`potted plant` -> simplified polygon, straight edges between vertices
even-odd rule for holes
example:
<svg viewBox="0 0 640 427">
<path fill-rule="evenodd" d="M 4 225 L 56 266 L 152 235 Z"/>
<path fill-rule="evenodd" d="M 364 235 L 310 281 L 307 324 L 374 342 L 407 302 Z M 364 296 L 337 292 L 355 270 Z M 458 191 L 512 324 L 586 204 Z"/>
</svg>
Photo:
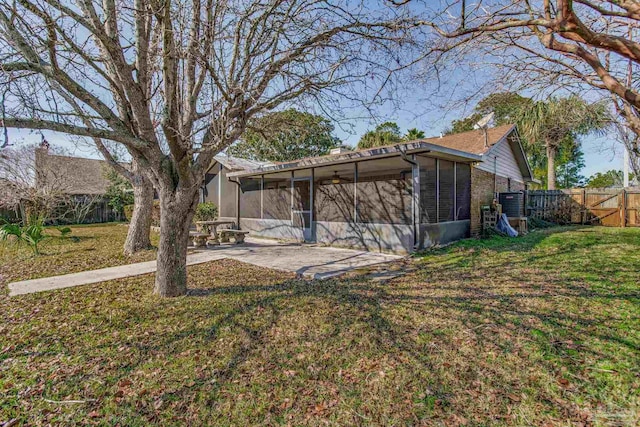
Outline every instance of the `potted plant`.
<svg viewBox="0 0 640 427">
<path fill-rule="evenodd" d="M 197 222 L 202 221 L 212 221 L 217 219 L 218 213 L 218 209 L 216 205 L 212 202 L 206 202 L 197 204 L 196 210 L 194 216 L 194 222 L 196 222 L 196 230 L 199 232 L 209 232 L 209 228 L 197 223 Z"/>
</svg>

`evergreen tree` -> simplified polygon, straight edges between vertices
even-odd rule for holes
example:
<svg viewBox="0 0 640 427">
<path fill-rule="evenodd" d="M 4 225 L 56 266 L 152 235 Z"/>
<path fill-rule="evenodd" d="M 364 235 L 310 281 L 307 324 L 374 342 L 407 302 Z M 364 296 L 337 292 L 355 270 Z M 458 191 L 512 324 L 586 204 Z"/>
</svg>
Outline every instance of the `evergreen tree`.
<svg viewBox="0 0 640 427">
<path fill-rule="evenodd" d="M 251 121 L 246 131 L 239 141 L 228 149 L 228 154 L 238 157 L 261 161 L 289 161 L 301 158 L 317 156 L 327 154 L 331 148 L 339 145 L 339 140 L 332 135 L 334 127 L 329 120 L 321 116 L 292 109 L 269 113 Z"/>
</svg>

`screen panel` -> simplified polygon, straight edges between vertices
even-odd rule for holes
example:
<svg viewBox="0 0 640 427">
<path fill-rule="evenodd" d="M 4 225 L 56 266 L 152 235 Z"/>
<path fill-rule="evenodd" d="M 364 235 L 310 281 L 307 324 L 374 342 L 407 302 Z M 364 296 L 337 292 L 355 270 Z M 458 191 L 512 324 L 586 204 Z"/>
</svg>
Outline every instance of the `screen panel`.
<svg viewBox="0 0 640 427">
<path fill-rule="evenodd" d="M 291 186 L 290 173 L 280 173 L 276 174 L 264 175 L 263 214 L 263 218 L 268 219 L 291 220 Z"/>
<path fill-rule="evenodd" d="M 438 176 L 439 181 L 438 212 L 438 222 L 453 221 L 454 217 L 455 184 L 454 181 L 454 162 L 440 159 L 438 162 L 438 167 L 439 171 Z"/>
<path fill-rule="evenodd" d="M 219 217 L 231 217 L 235 218 L 237 213 L 237 204 L 236 200 L 237 188 L 237 184 L 229 181 L 226 176 L 228 170 L 222 166 L 220 173 L 220 190 L 221 194 L 220 196 Z"/>
<path fill-rule="evenodd" d="M 356 203 L 358 215 L 358 222 L 388 224 L 412 224 L 412 165 L 398 157 L 385 159 L 366 161 L 358 163 L 358 172 L 356 198 Z"/>
<path fill-rule="evenodd" d="M 329 167 L 318 168 L 314 170 L 315 181 L 314 182 L 314 197 L 315 221 L 338 222 L 354 222 L 354 199 L 355 195 L 354 190 L 355 168 L 354 164 L 346 164 Z"/>
<path fill-rule="evenodd" d="M 241 178 L 240 181 L 241 184 L 240 189 L 240 216 L 243 218 L 261 218 L 261 177 L 256 178 L 252 177 L 250 178 Z"/>
<path fill-rule="evenodd" d="M 417 159 L 420 166 L 420 222 L 424 224 L 437 223 L 437 178 L 436 159 L 428 157 L 419 156 Z"/>
<path fill-rule="evenodd" d="M 466 220 L 470 219 L 471 186 L 471 168 L 469 164 L 461 163 L 456 163 L 456 206 L 457 220 Z"/>
</svg>

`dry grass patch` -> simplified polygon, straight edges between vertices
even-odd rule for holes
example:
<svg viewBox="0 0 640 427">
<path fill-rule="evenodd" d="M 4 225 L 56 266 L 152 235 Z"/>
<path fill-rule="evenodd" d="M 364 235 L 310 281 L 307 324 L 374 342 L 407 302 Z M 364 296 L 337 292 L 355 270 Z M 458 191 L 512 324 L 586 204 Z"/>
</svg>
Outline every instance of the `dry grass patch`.
<svg viewBox="0 0 640 427">
<path fill-rule="evenodd" d="M 7 314 L 0 330 L 0 421 L 14 419 L 29 425 L 66 424 L 124 425 L 405 425 L 463 426 L 632 425 L 638 424 L 640 293 L 638 289 L 640 230 L 582 229 L 548 230 L 515 240 L 466 241 L 416 259 L 413 272 L 385 283 L 363 277 L 319 282 L 296 281 L 291 275 L 227 260 L 194 266 L 189 270 L 190 296 L 162 300 L 151 295 L 152 275 L 36 295 L 0 299 L 0 310 Z M 75 399 L 84 403 L 51 403 Z"/>
<path fill-rule="evenodd" d="M 127 232 L 127 224 L 100 224 L 75 226 L 70 227 L 73 231 L 67 236 L 61 237 L 59 232 L 53 227 L 48 227 L 45 232 L 49 237 L 41 243 L 41 255 L 35 257 L 27 245 L 9 241 L 0 243 L 0 286 L 4 287 L 8 283 L 15 281 L 32 279 L 120 265 L 151 260 L 155 259 L 155 250 L 142 251 L 132 256 L 124 256 L 123 247 Z M 151 233 L 152 244 L 157 244 L 158 237 L 156 233 Z"/>
</svg>

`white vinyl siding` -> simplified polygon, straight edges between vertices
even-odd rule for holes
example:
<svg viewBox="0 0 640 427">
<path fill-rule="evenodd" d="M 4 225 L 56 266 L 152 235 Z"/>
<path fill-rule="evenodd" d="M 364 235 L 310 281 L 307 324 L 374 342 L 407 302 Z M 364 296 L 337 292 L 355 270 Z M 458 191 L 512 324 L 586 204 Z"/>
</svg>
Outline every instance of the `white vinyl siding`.
<svg viewBox="0 0 640 427">
<path fill-rule="evenodd" d="M 483 160 L 477 167 L 478 169 L 507 178 L 519 182 L 524 182 L 524 178 L 520 169 L 508 140 L 506 138 L 495 145 L 486 153 L 482 156 Z M 494 157 L 497 156 L 497 160 L 494 166 Z"/>
</svg>

